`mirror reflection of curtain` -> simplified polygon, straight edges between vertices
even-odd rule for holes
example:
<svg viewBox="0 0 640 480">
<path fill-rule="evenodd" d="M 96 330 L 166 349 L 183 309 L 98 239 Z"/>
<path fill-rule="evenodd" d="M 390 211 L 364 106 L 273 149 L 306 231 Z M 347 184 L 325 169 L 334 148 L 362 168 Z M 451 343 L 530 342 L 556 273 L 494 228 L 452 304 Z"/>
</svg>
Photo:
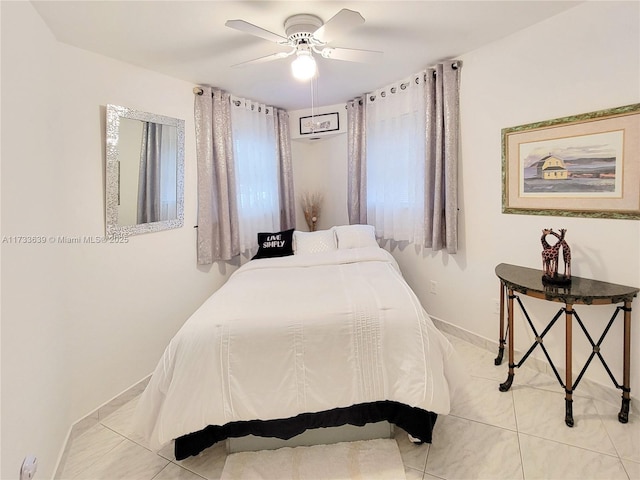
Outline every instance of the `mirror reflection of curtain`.
<svg viewBox="0 0 640 480">
<path fill-rule="evenodd" d="M 161 216 L 160 220 L 168 220 L 177 218 L 177 166 L 175 163 L 175 154 L 177 147 L 177 132 L 175 127 L 168 125 L 162 125 L 161 158 L 162 172 L 160 184 L 160 204 Z"/>
<path fill-rule="evenodd" d="M 172 219 L 177 217 L 177 206 L 176 179 L 177 171 L 175 161 L 176 141 L 175 127 L 151 122 L 143 122 L 143 130 L 139 173 L 138 196 L 138 206 L 137 223 L 148 223 Z"/>
</svg>

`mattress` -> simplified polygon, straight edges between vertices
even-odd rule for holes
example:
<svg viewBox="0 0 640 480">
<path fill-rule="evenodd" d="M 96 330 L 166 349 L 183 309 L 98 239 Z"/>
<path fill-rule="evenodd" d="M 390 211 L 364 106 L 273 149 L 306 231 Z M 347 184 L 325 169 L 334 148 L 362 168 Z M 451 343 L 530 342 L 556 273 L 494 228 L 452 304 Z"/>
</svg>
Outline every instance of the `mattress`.
<svg viewBox="0 0 640 480">
<path fill-rule="evenodd" d="M 435 327 L 414 293 L 403 278 L 392 255 L 383 248 L 367 247 L 253 260 L 240 267 L 187 321 L 168 345 L 138 403 L 134 421 L 136 430 L 146 438 L 152 448 L 158 449 L 172 440 L 214 425 L 221 426 L 237 422 L 274 420 L 375 402 L 392 402 L 439 414 L 448 414 L 453 391 L 460 380 L 461 369 L 452 346 Z"/>
</svg>

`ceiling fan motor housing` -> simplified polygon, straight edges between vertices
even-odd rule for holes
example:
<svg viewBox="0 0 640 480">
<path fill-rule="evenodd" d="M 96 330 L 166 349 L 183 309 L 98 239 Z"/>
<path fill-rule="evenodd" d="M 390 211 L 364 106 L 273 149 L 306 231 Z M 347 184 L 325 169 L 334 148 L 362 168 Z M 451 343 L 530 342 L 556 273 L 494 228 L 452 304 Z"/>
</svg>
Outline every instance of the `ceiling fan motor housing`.
<svg viewBox="0 0 640 480">
<path fill-rule="evenodd" d="M 286 19 L 284 26 L 287 37 L 290 41 L 296 44 L 302 41 L 305 43 L 311 43 L 310 40 L 317 29 L 323 25 L 323 21 L 317 16 L 309 14 L 297 14 Z"/>
</svg>

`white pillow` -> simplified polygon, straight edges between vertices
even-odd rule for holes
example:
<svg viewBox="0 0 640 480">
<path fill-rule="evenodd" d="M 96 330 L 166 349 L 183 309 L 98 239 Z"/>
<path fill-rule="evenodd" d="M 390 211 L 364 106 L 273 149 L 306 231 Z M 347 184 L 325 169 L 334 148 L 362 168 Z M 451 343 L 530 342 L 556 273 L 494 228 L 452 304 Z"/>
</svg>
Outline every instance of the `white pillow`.
<svg viewBox="0 0 640 480">
<path fill-rule="evenodd" d="M 310 232 L 294 231 L 294 250 L 295 254 L 314 253 L 318 253 L 328 251 L 337 250 L 337 246 L 335 236 L 333 229 Z"/>
<path fill-rule="evenodd" d="M 375 228 L 370 225 L 346 225 L 334 227 L 336 233 L 338 248 L 343 249 L 367 247 L 379 247 L 375 237 Z"/>
</svg>

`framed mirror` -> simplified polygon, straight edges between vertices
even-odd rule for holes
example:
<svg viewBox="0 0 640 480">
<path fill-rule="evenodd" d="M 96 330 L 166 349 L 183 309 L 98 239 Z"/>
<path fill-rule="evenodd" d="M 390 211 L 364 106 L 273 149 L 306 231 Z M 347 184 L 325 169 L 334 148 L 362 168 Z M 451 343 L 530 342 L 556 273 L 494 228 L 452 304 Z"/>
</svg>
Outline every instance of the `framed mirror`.
<svg viewBox="0 0 640 480">
<path fill-rule="evenodd" d="M 184 120 L 135 110 L 117 105 L 107 105 L 106 134 L 106 231 L 107 237 L 134 235 L 182 227 L 184 223 Z"/>
</svg>

